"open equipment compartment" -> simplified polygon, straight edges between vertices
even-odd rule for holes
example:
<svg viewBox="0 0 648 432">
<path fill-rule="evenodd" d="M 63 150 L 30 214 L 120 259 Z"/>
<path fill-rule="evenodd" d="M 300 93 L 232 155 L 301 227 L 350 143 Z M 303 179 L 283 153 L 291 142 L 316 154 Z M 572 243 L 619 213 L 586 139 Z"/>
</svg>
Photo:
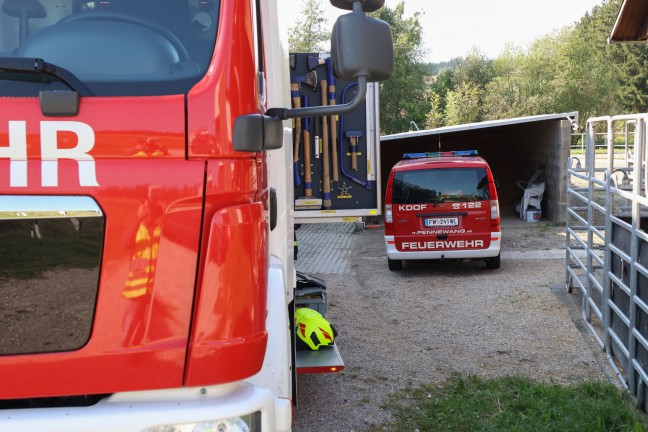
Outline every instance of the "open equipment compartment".
<svg viewBox="0 0 648 432">
<path fill-rule="evenodd" d="M 294 119 L 293 168 L 296 223 L 349 222 L 361 222 L 363 217 L 381 215 L 379 134 L 378 85 L 369 82 L 365 104 L 360 108 L 348 114 L 321 118 Z M 349 103 L 356 97 L 357 84 L 335 79 L 329 63 L 329 53 L 295 53 L 290 55 L 291 95 L 294 106 L 316 106 Z"/>
</svg>

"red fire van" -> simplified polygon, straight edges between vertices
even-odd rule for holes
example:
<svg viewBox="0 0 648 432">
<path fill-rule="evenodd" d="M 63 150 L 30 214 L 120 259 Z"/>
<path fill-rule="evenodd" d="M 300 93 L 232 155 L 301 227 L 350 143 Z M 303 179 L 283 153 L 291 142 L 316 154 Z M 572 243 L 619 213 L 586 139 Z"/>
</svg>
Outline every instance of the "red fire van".
<svg viewBox="0 0 648 432">
<path fill-rule="evenodd" d="M 496 187 L 489 165 L 475 150 L 445 152 L 404 154 L 404 159 L 393 167 L 388 180 L 385 201 L 385 243 L 390 270 L 401 270 L 404 260 L 435 259 L 484 259 L 488 269 L 500 268 L 500 245 L 501 241 L 500 216 Z"/>
</svg>

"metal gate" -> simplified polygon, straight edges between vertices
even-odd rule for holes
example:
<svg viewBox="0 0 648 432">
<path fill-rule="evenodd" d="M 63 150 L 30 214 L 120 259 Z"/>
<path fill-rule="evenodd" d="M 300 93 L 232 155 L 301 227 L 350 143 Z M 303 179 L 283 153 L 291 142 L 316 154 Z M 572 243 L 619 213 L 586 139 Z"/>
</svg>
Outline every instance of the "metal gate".
<svg viewBox="0 0 648 432">
<path fill-rule="evenodd" d="M 648 376 L 648 201 L 645 190 L 648 179 L 646 141 L 647 114 L 590 118 L 586 124 L 586 143 L 583 155 L 573 154 L 568 163 L 566 243 L 566 285 L 570 293 L 576 287 L 583 296 L 582 313 L 584 321 L 607 358 L 622 385 L 637 398 L 637 404 L 646 410 L 647 404 L 645 394 Z"/>
</svg>

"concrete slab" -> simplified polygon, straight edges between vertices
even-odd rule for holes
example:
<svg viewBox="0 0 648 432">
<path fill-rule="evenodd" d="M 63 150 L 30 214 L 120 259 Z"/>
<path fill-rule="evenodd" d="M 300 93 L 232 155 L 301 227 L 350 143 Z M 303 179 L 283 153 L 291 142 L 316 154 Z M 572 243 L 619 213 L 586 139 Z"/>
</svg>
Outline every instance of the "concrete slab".
<svg viewBox="0 0 648 432">
<path fill-rule="evenodd" d="M 299 246 L 298 258 L 296 262 L 297 271 L 308 273 L 331 274 L 349 274 L 350 270 L 348 259 L 352 251 L 354 239 L 353 234 L 355 227 L 355 223 L 327 223 L 323 224 L 303 224 L 297 232 L 297 238 Z"/>
<path fill-rule="evenodd" d="M 350 274 L 349 260 L 356 237 L 353 234 L 355 230 L 355 223 L 325 223 L 323 224 L 303 224 L 297 232 L 297 237 L 299 244 L 299 252 L 296 264 L 297 270 L 307 273 L 332 274 Z M 551 249 L 547 250 L 502 250 L 502 260 L 539 260 L 566 259 L 565 249 Z M 512 217 L 502 220 L 503 227 L 522 227 L 526 225 L 551 224 L 551 221 L 545 221 L 530 223 Z M 577 255 L 583 257 L 584 253 L 577 251 Z M 373 229 L 383 230 L 382 226 Z"/>
</svg>

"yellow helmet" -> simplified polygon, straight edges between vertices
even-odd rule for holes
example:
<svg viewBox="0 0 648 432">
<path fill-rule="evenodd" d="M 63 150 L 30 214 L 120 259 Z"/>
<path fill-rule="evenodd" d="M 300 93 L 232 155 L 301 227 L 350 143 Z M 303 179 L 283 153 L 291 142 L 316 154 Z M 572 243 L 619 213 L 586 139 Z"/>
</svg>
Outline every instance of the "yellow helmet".
<svg viewBox="0 0 648 432">
<path fill-rule="evenodd" d="M 297 349 L 304 349 L 317 350 L 323 346 L 328 346 L 333 344 L 336 335 L 336 331 L 326 319 L 318 312 L 309 308 L 300 308 L 295 311 L 295 329 L 297 336 Z"/>
</svg>

